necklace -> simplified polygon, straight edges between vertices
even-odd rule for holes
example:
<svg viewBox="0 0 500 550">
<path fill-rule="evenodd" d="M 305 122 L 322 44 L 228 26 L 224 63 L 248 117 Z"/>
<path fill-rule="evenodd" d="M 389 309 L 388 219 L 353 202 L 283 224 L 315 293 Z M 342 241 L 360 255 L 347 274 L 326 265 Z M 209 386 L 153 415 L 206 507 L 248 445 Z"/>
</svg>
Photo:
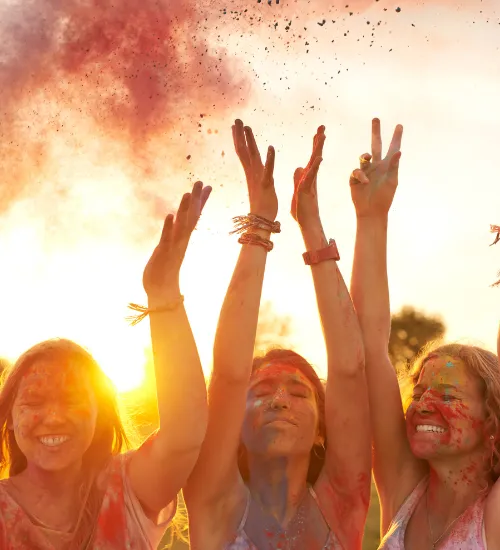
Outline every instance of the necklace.
<svg viewBox="0 0 500 550">
<path fill-rule="evenodd" d="M 432 531 L 429 513 L 428 498 L 428 493 L 429 491 L 427 487 L 426 492 L 426 511 L 428 528 L 430 539 L 432 546 L 432 550 L 436 550 L 438 544 L 449 531 L 452 527 L 462 516 L 465 511 L 463 512 L 448 524 L 440 536 L 436 539 L 435 539 Z"/>
</svg>

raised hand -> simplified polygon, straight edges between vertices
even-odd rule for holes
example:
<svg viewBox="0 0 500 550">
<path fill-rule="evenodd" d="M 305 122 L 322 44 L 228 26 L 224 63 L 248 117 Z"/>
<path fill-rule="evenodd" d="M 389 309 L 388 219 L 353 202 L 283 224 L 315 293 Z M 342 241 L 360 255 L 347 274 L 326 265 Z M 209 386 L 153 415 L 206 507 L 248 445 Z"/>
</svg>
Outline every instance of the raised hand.
<svg viewBox="0 0 500 550">
<path fill-rule="evenodd" d="M 301 229 L 309 229 L 321 227 L 317 190 L 317 175 L 322 159 L 323 146 L 326 138 L 324 126 L 320 126 L 313 140 L 313 150 L 308 164 L 305 169 L 301 168 L 297 168 L 294 174 L 294 193 L 291 206 L 291 213 L 294 219 L 298 222 Z"/>
<path fill-rule="evenodd" d="M 372 154 L 367 153 L 360 156 L 360 168 L 353 171 L 350 178 L 351 194 L 358 218 L 365 217 L 375 217 L 387 215 L 393 200 L 398 184 L 398 174 L 403 127 L 400 125 L 396 126 L 387 155 L 382 159 L 382 144 L 379 118 L 372 120 Z"/>
<path fill-rule="evenodd" d="M 258 147 L 253 133 L 251 128 L 243 125 L 242 120 L 236 120 L 232 128 L 234 144 L 236 152 L 244 169 L 247 182 L 250 204 L 250 213 L 260 216 L 270 221 L 274 221 L 276 217 L 278 208 L 278 202 L 274 186 L 273 171 L 274 173 L 275 151 L 271 145 L 268 149 L 265 166 L 262 162 Z"/>
<path fill-rule="evenodd" d="M 184 194 L 180 203 L 175 219 L 173 214 L 169 214 L 166 218 L 158 246 L 155 249 L 144 271 L 143 284 L 149 299 L 160 300 L 171 297 L 172 290 L 177 290 L 179 283 L 179 273 L 191 235 L 198 221 L 212 189 L 208 186 L 204 187 L 202 182 L 196 182 L 193 187 L 192 192 Z"/>
</svg>

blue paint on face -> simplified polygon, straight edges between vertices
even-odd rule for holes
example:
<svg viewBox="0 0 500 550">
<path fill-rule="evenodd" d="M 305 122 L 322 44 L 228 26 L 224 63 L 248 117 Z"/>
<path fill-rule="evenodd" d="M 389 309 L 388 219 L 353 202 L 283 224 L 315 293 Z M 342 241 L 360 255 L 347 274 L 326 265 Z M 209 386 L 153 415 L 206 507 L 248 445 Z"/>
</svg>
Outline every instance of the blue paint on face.
<svg viewBox="0 0 500 550">
<path fill-rule="evenodd" d="M 454 365 L 452 361 L 448 361 L 446 364 L 446 367 L 450 368 L 454 367 Z"/>
</svg>

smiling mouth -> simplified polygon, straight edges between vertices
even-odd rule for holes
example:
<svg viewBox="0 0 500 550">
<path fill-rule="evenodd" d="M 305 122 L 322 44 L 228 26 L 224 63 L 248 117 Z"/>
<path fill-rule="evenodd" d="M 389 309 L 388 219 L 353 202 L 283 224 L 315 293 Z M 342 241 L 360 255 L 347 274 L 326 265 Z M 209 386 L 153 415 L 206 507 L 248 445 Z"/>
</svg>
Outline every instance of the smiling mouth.
<svg viewBox="0 0 500 550">
<path fill-rule="evenodd" d="M 444 433 L 446 430 L 443 428 L 438 426 L 432 425 L 428 425 L 420 424 L 416 426 L 416 432 L 433 433 Z"/>
<path fill-rule="evenodd" d="M 66 442 L 70 439 L 70 437 L 66 435 L 60 435 L 56 436 L 43 436 L 38 438 L 40 442 L 44 445 L 48 447 L 56 447 L 61 445 Z"/>
</svg>

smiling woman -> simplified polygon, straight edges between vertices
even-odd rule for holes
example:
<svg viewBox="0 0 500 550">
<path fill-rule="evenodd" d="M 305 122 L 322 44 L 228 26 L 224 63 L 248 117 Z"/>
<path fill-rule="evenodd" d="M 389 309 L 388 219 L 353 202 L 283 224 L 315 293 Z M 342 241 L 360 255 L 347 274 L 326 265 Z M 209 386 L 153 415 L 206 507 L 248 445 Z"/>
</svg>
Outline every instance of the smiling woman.
<svg viewBox="0 0 500 550">
<path fill-rule="evenodd" d="M 357 231 L 351 290 L 363 333 L 373 438 L 374 475 L 381 504 L 381 550 L 426 549 L 456 550 L 461 549 L 496 550 L 500 548 L 500 525 L 498 521 L 500 506 L 499 459 L 500 443 L 500 373 L 498 357 L 493 353 L 478 347 L 456 344 L 445 345 L 425 350 L 412 371 L 409 385 L 411 392 L 403 405 L 396 373 L 388 355 L 391 320 L 387 271 L 387 238 L 388 214 L 397 188 L 402 127 L 396 127 L 388 154 L 383 158 L 380 121 L 372 120 L 372 152 L 361 155 L 359 167 L 351 175 L 351 193 L 357 216 Z"/>
<path fill-rule="evenodd" d="M 106 550 L 130 548 L 148 550 L 156 548 L 176 510 L 177 495 L 194 466 L 205 434 L 206 422 L 206 387 L 199 357 L 180 293 L 179 273 L 189 240 L 211 190 L 197 181 L 191 193 L 184 194 L 176 216 L 167 215 L 160 240 L 144 271 L 143 282 L 148 298 L 148 308 L 139 307 L 142 317 L 149 315 L 154 362 L 160 427 L 143 445 L 126 453 L 128 442 L 118 411 L 115 389 L 91 354 L 73 341 L 60 339 L 46 341 L 36 345 L 23 354 L 7 373 L 0 390 L 0 476 L 9 476 L 0 481 L 0 549 L 5 550 Z"/>
</svg>

